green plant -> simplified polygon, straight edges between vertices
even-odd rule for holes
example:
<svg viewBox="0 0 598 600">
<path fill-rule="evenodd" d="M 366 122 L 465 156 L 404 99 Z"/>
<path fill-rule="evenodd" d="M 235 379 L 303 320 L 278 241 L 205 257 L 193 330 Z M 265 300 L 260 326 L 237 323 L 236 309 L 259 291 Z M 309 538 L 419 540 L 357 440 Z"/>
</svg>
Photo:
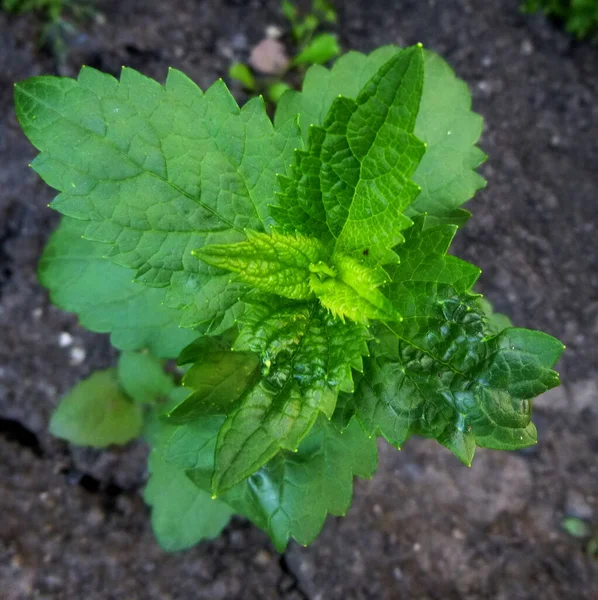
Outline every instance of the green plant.
<svg viewBox="0 0 598 600">
<path fill-rule="evenodd" d="M 32 12 L 40 13 L 44 21 L 40 37 L 40 45 L 47 47 L 54 57 L 62 61 L 68 52 L 68 39 L 77 33 L 77 29 L 65 16 L 77 21 L 90 17 L 94 12 L 92 6 L 92 0 L 2 0 L 1 8 L 8 13 L 21 14 Z"/>
<path fill-rule="evenodd" d="M 598 0 L 526 0 L 523 10 L 530 13 L 542 11 L 547 15 L 563 21 L 565 25 L 566 30 L 580 39 L 591 37 L 598 39 Z"/>
<path fill-rule="evenodd" d="M 246 90 L 255 94 L 264 93 L 270 102 L 276 104 L 285 92 L 293 87 L 286 81 L 293 78 L 294 73 L 302 75 L 305 68 L 315 64 L 323 64 L 338 56 L 341 52 L 336 35 L 328 32 L 317 33 L 321 26 L 327 24 L 335 24 L 337 20 L 336 12 L 330 3 L 326 0 L 312 0 L 311 11 L 305 15 L 301 15 L 295 4 L 287 0 L 282 0 L 281 9 L 289 24 L 294 46 L 294 55 L 284 70 L 265 79 L 257 78 L 249 66 L 242 63 L 234 63 L 229 70 L 229 77 L 240 82 Z"/>
<path fill-rule="evenodd" d="M 181 72 L 170 69 L 165 86 L 125 68 L 119 80 L 85 67 L 77 79 L 36 77 L 16 85 L 15 101 L 22 128 L 40 153 L 31 165 L 46 182 L 60 192 L 51 205 L 65 216 L 42 256 L 39 276 L 58 306 L 78 314 L 82 324 L 93 331 L 110 332 L 113 345 L 125 351 L 117 369 L 92 376 L 62 401 L 51 423 L 52 432 L 74 442 L 96 446 L 124 442 L 142 432 L 151 445 L 150 478 L 145 492 L 158 540 L 167 549 L 182 548 L 217 534 L 235 511 L 268 532 L 279 550 L 292 538 L 306 545 L 316 537 L 328 513 L 344 516 L 351 503 L 353 476 L 371 477 L 377 466 L 377 435 L 399 448 L 414 434 L 435 439 L 470 466 L 477 446 L 514 450 L 537 442 L 530 416 L 533 397 L 559 384 L 553 366 L 564 346 L 548 334 L 505 326 L 472 290 L 480 269 L 447 253 L 456 231 L 471 215 L 460 207 L 486 183 L 475 171 L 486 157 L 476 146 L 482 127 L 467 89 L 442 59 L 418 45 L 402 50 L 387 45 L 366 56 L 353 51 L 339 59 L 331 70 L 318 66 L 308 70 L 302 92 L 285 92 L 271 123 L 260 97 L 239 108 L 221 80 L 204 93 Z M 179 374 L 164 376 L 160 360 L 178 356 Z"/>
</svg>

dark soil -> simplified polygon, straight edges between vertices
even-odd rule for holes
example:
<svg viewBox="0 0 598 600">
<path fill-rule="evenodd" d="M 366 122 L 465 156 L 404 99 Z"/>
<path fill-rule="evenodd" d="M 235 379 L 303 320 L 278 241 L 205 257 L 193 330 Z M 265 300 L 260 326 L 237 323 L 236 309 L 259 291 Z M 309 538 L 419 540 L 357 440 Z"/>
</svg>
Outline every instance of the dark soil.
<svg viewBox="0 0 598 600">
<path fill-rule="evenodd" d="M 475 108 L 487 118 L 483 146 L 490 158 L 483 170 L 490 183 L 473 204 L 474 217 L 458 238 L 456 252 L 484 268 L 481 287 L 500 310 L 509 313 L 518 325 L 543 329 L 562 339 L 569 347 L 560 365 L 564 386 L 538 400 L 536 414 L 541 440 L 536 448 L 513 454 L 480 452 L 472 470 L 460 466 L 450 454 L 429 441 L 412 440 L 402 453 L 381 445 L 381 466 L 372 482 L 357 482 L 355 504 L 346 519 L 329 519 L 320 538 L 309 549 L 293 545 L 282 557 L 275 553 L 266 536 L 242 520 L 233 521 L 219 540 L 173 556 L 160 551 L 152 537 L 147 510 L 140 499 L 145 473 L 145 448 L 139 444 L 102 453 L 76 450 L 48 436 L 47 421 L 62 392 L 96 368 L 111 364 L 116 358 L 105 337 L 84 332 L 73 317 L 53 308 L 36 280 L 36 260 L 58 217 L 45 207 L 52 194 L 26 166 L 35 153 L 18 129 L 12 105 L 12 82 L 40 73 L 74 74 L 83 63 L 116 73 L 123 63 L 162 80 L 170 64 L 183 70 L 203 87 L 225 73 L 232 59 L 245 59 L 268 25 L 283 25 L 276 0 L 176 0 L 158 2 L 100 1 L 100 12 L 72 38 L 69 56 L 56 60 L 36 47 L 40 23 L 35 16 L 9 17 L 0 13 L 0 599 L 31 599 L 307 599 L 570 599 L 598 597 L 598 562 L 584 555 L 585 540 L 571 537 L 561 529 L 564 516 L 578 516 L 598 533 L 598 264 L 598 47 L 572 41 L 551 22 L 518 13 L 518 0 L 378 0 L 338 2 L 343 46 L 367 51 L 386 43 L 409 44 L 420 41 L 445 56 L 473 89 Z"/>
</svg>

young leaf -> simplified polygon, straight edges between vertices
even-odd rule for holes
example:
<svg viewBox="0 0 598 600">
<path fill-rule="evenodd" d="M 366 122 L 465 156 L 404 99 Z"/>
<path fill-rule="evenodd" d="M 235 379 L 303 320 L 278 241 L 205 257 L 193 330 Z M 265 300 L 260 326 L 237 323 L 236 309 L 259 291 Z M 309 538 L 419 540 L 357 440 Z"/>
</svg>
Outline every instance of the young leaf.
<svg viewBox="0 0 598 600">
<path fill-rule="evenodd" d="M 269 225 L 268 205 L 274 194 L 277 173 L 283 173 L 290 162 L 297 135 L 295 123 L 275 130 L 266 114 L 263 101 L 257 97 L 240 109 L 221 80 L 204 93 L 183 74 L 171 68 L 165 87 L 131 69 L 123 69 L 120 81 L 89 68 L 83 68 L 77 80 L 52 77 L 35 77 L 15 85 L 16 110 L 23 130 L 41 152 L 32 165 L 47 183 L 61 192 L 52 206 L 67 215 L 88 221 L 84 237 L 112 244 L 110 260 L 136 270 L 136 280 L 157 287 L 170 286 L 168 304 L 177 308 L 188 306 L 203 282 L 215 272 L 191 255 L 191 250 L 208 244 L 229 243 L 244 239 L 244 229 L 263 230 Z"/>
<path fill-rule="evenodd" d="M 210 265 L 237 273 L 239 280 L 261 290 L 279 295 L 287 298 L 303 300 L 310 298 L 312 294 L 310 287 L 310 265 L 318 262 L 325 258 L 325 248 L 317 239 L 301 236 L 247 232 L 248 241 L 225 245 L 209 245 L 194 251 L 193 254 Z"/>
<path fill-rule="evenodd" d="M 148 354 L 132 352 L 125 352 L 120 356 L 117 368 L 117 374 L 118 380 L 124 392 L 137 403 L 153 403 L 160 398 L 167 397 L 174 385 L 170 376 L 166 374 L 160 361 Z"/>
<path fill-rule="evenodd" d="M 92 331 L 111 334 L 111 342 L 116 348 L 129 351 L 147 348 L 155 356 L 162 358 L 175 358 L 181 349 L 191 342 L 197 334 L 178 328 L 181 312 L 164 306 L 165 293 L 163 289 L 150 288 L 133 282 L 134 271 L 119 266 L 104 258 L 111 246 L 103 243 L 87 241 L 82 238 L 87 226 L 86 222 L 63 216 L 60 226 L 51 237 L 39 263 L 39 277 L 42 284 L 50 290 L 52 302 L 65 310 L 77 313 L 82 325 Z"/>
<path fill-rule="evenodd" d="M 196 390 L 168 413 L 168 421 L 174 423 L 185 423 L 203 416 L 216 415 L 226 415 L 230 409 L 246 390 L 252 386 L 258 378 L 260 362 L 256 354 L 249 352 L 211 351 L 199 356 L 195 365 L 188 371 L 183 380 L 183 386 Z"/>
<path fill-rule="evenodd" d="M 415 136 L 427 144 L 426 151 L 412 176 L 412 180 L 421 187 L 420 194 L 406 211 L 407 216 L 426 213 L 437 222 L 447 222 L 461 225 L 469 215 L 464 211 L 455 209 L 471 198 L 486 182 L 474 171 L 485 159 L 485 155 L 475 146 L 482 132 L 482 118 L 471 111 L 471 96 L 465 84 L 457 78 L 447 63 L 434 53 L 424 50 L 424 65 L 423 88 L 414 131 Z M 304 143 L 308 144 L 310 125 L 323 126 L 330 107 L 339 95 L 356 99 L 362 89 L 384 64 L 401 50 L 394 46 L 384 46 L 367 55 L 351 51 L 338 59 L 330 71 L 318 65 L 308 69 L 301 92 L 290 91 L 282 97 L 276 111 L 275 124 L 278 128 L 293 120 L 298 115 Z"/>
<path fill-rule="evenodd" d="M 234 63 L 229 69 L 228 73 L 231 78 L 236 80 L 240 82 L 246 89 L 251 91 L 255 91 L 256 87 L 255 79 L 249 67 L 242 63 Z"/>
<path fill-rule="evenodd" d="M 160 546 L 167 551 L 174 551 L 186 549 L 205 539 L 211 539 L 217 537 L 233 515 L 230 507 L 216 499 L 211 499 L 210 494 L 199 489 L 187 476 L 184 471 L 165 461 L 155 448 L 150 455 L 149 462 L 150 477 L 144 492 L 144 499 L 152 508 L 151 520 L 153 529 Z"/>
<path fill-rule="evenodd" d="M 332 269 L 323 264 L 313 265 L 310 286 L 324 307 L 343 320 L 347 317 L 357 323 L 367 325 L 370 319 L 388 321 L 400 321 L 401 317 L 392 304 L 378 289 L 382 285 L 389 282 L 387 274 L 381 269 L 373 269 L 348 256 L 336 255 L 333 259 L 334 268 Z"/>
<path fill-rule="evenodd" d="M 293 64 L 300 65 L 322 64 L 338 56 L 341 52 L 336 35 L 328 33 L 324 33 L 316 36 L 310 42 L 293 60 Z"/>
<path fill-rule="evenodd" d="M 277 104 L 284 93 L 293 88 L 290 85 L 284 82 L 276 81 L 268 85 L 267 90 L 267 96 L 269 100 L 275 104 Z"/>
<path fill-rule="evenodd" d="M 221 495 L 218 499 L 229 504 L 236 511 L 247 517 L 271 536 L 277 549 L 282 552 L 291 537 L 303 544 L 308 544 L 317 536 L 328 513 L 340 516 L 346 513 L 351 503 L 353 475 L 370 478 L 377 467 L 377 449 L 375 439 L 367 437 L 357 422 L 353 421 L 343 433 L 325 419 L 320 417 L 296 452 L 282 452 L 249 478 Z M 221 420 L 205 418 L 199 421 L 169 430 L 161 439 L 157 448 L 164 460 L 179 469 L 186 471 L 199 488 L 210 491 L 216 439 Z"/>
<path fill-rule="evenodd" d="M 334 252 L 362 258 L 365 252 L 376 265 L 396 262 L 396 255 L 389 249 L 403 240 L 402 231 L 412 224 L 403 213 L 418 194 L 418 188 L 410 179 L 424 152 L 424 145 L 413 134 L 423 82 L 423 54 L 419 45 L 396 54 L 379 69 L 355 100 L 340 96 L 333 102 L 322 126 L 311 126 L 307 151 L 297 151 L 291 177 L 280 177 L 281 191 L 279 195 L 280 206 L 271 209 L 282 230 L 297 231 L 309 235 L 314 232 L 334 237 Z"/>
<path fill-rule="evenodd" d="M 362 354 L 367 351 L 367 331 L 362 326 L 345 324 L 331 317 L 315 303 L 299 304 L 268 296 L 259 304 L 253 305 L 244 318 L 245 323 L 235 344 L 235 350 L 254 352 L 260 356 L 264 368 L 261 380 L 243 396 L 228 414 L 220 432 L 216 452 L 216 469 L 213 480 L 214 493 L 220 494 L 254 472 L 282 449 L 295 450 L 314 423 L 320 411 L 331 417 L 339 390 L 351 391 L 353 387 L 351 368 L 362 370 Z"/>
<path fill-rule="evenodd" d="M 78 384 L 63 398 L 52 416 L 50 423 L 50 431 L 54 436 L 65 439 L 76 445 L 96 447 L 104 447 L 113 444 L 124 444 L 138 436 L 142 427 L 142 415 L 140 407 L 129 399 L 120 388 L 115 369 L 95 372 L 87 379 Z"/>
</svg>

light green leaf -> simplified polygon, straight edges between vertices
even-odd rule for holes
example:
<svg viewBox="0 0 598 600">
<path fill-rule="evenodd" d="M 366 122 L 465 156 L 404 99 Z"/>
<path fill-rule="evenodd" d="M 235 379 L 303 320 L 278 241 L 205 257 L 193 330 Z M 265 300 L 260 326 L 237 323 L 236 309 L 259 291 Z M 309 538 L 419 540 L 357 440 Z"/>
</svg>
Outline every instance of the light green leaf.
<svg viewBox="0 0 598 600">
<path fill-rule="evenodd" d="M 267 86 L 267 95 L 269 100 L 275 104 L 279 102 L 283 94 L 292 89 L 291 86 L 284 82 L 277 81 Z"/>
<path fill-rule="evenodd" d="M 229 69 L 228 73 L 230 78 L 234 79 L 240 82 L 247 90 L 254 91 L 256 88 L 256 83 L 253 74 L 248 66 L 242 63 L 234 63 Z"/>
<path fill-rule="evenodd" d="M 279 177 L 281 192 L 278 196 L 280 205 L 272 208 L 272 213 L 283 230 L 334 238 L 334 252 L 361 258 L 367 253 L 369 261 L 378 264 L 396 262 L 396 255 L 389 249 L 404 239 L 401 232 L 412 224 L 403 213 L 418 194 L 418 188 L 410 179 L 424 152 L 424 146 L 413 134 L 423 82 L 423 53 L 418 45 L 394 55 L 379 70 L 354 100 L 344 97 L 335 99 L 322 126 L 310 126 L 307 151 L 296 150 L 294 166 L 290 177 Z"/>
<path fill-rule="evenodd" d="M 293 60 L 293 64 L 300 65 L 322 64 L 338 56 L 341 52 L 336 35 L 328 33 L 324 33 L 316 36 L 310 42 Z"/>
<path fill-rule="evenodd" d="M 334 315 L 342 320 L 346 317 L 357 323 L 367 325 L 369 320 L 400 321 L 401 317 L 392 304 L 378 289 L 382 285 L 389 283 L 388 274 L 381 269 L 373 269 L 348 256 L 336 255 L 333 260 L 334 268 L 330 268 L 323 264 L 313 265 L 310 283 L 312 289 L 324 307 Z"/>
<path fill-rule="evenodd" d="M 213 351 L 199 356 L 195 365 L 188 371 L 183 380 L 183 385 L 195 391 L 168 413 L 168 421 L 174 423 L 183 423 L 194 420 L 202 416 L 213 415 L 226 415 L 239 398 L 254 384 L 259 376 L 260 361 L 256 354 L 249 352 Z"/>
<path fill-rule="evenodd" d="M 482 130 L 482 118 L 471 111 L 471 96 L 465 84 L 457 78 L 448 64 L 433 52 L 424 51 L 424 72 L 423 89 L 414 132 L 415 136 L 427 144 L 426 151 L 411 179 L 422 188 L 418 197 L 406 211 L 407 216 L 428 213 L 430 223 L 449 222 L 460 225 L 466 220 L 467 213 L 454 210 L 471 198 L 477 190 L 485 186 L 484 180 L 474 170 L 485 160 L 485 156 L 476 146 Z M 352 52 L 342 55 L 330 71 L 318 65 L 309 69 L 304 80 L 302 92 L 287 92 L 278 104 L 275 117 L 276 127 L 291 122 L 298 114 L 304 143 L 307 144 L 311 125 L 322 126 L 329 110 L 338 95 L 356 99 L 364 86 L 385 63 L 401 49 L 394 46 L 384 46 L 367 55 Z"/>
<path fill-rule="evenodd" d="M 165 373 L 161 362 L 149 354 L 132 352 L 125 352 L 120 356 L 117 368 L 117 374 L 118 380 L 124 392 L 137 403 L 153 403 L 161 398 L 167 397 L 174 385 L 170 376 Z"/>
<path fill-rule="evenodd" d="M 184 471 L 165 461 L 157 450 L 153 450 L 149 459 L 150 478 L 144 491 L 144 499 L 152 508 L 151 520 L 153 529 L 160 546 L 167 551 L 174 551 L 186 549 L 205 539 L 211 539 L 217 537 L 233 515 L 230 507 L 216 499 L 212 499 L 208 493 L 199 489 L 187 476 Z"/>
<path fill-rule="evenodd" d="M 142 428 L 142 415 L 140 407 L 127 398 L 119 386 L 115 369 L 95 372 L 87 379 L 78 384 L 63 398 L 52 416 L 50 423 L 50 431 L 54 436 L 65 439 L 76 445 L 96 447 L 104 447 L 113 444 L 124 444 L 138 436 Z"/>
<path fill-rule="evenodd" d="M 407 215 L 426 214 L 431 218 L 445 219 L 464 203 L 473 197 L 478 190 L 485 187 L 486 181 L 474 170 L 486 160 L 486 155 L 476 146 L 483 129 L 482 117 L 471 111 L 471 95 L 465 82 L 457 78 L 449 65 L 435 53 L 426 51 L 424 87 L 414 134 L 427 144 L 426 152 L 412 178 L 422 191 L 407 211 Z"/>
<path fill-rule="evenodd" d="M 367 330 L 357 325 L 344 324 L 328 315 L 317 303 L 300 304 L 282 300 L 274 296 L 266 296 L 260 304 L 253 305 L 244 318 L 245 323 L 235 344 L 235 350 L 253 352 L 259 355 L 263 366 L 262 379 L 244 395 L 229 413 L 219 435 L 216 453 L 216 469 L 213 480 L 214 493 L 220 494 L 254 472 L 282 449 L 295 450 L 312 426 L 320 412 L 332 416 L 339 391 L 350 391 L 354 388 L 351 369 L 362 370 L 362 354 L 367 351 Z"/>
<path fill-rule="evenodd" d="M 240 109 L 221 80 L 204 93 L 181 72 L 171 69 L 164 87 L 131 69 L 123 69 L 120 80 L 85 67 L 77 78 L 35 77 L 15 85 L 15 97 L 19 121 L 30 140 L 41 152 L 32 165 L 47 183 L 61 192 L 52 205 L 63 213 L 87 221 L 86 238 L 111 244 L 110 260 L 136 270 L 136 280 L 157 287 L 169 286 L 168 305 L 181 309 L 192 303 L 193 295 L 215 271 L 193 257 L 190 251 L 207 244 L 228 243 L 243 240 L 245 229 L 266 230 L 270 221 L 268 203 L 273 200 L 277 173 L 284 173 L 291 160 L 297 137 L 295 124 L 275 131 L 266 114 L 263 101 L 257 97 Z"/>
<path fill-rule="evenodd" d="M 63 217 L 60 227 L 51 237 L 39 263 L 39 277 L 42 284 L 50 290 L 52 302 L 64 310 L 75 312 L 79 317 L 81 325 L 92 331 L 111 334 L 111 344 L 122 350 L 135 350 L 147 348 L 154 356 L 165 358 L 176 357 L 182 348 L 192 341 L 196 334 L 179 328 L 180 312 L 163 305 L 165 294 L 164 290 L 151 288 L 133 282 L 134 271 L 118 266 L 103 257 L 110 251 L 110 246 L 103 243 L 87 241 L 81 238 L 87 226 L 84 221 Z"/>
<path fill-rule="evenodd" d="M 237 273 L 239 280 L 261 290 L 289 298 L 302 300 L 310 298 L 312 294 L 310 287 L 310 265 L 318 262 L 325 258 L 325 249 L 321 242 L 316 239 L 298 235 L 282 235 L 275 232 L 271 235 L 247 231 L 248 241 L 224 245 L 209 245 L 194 251 L 193 254 L 206 263 L 219 268 Z"/>
</svg>

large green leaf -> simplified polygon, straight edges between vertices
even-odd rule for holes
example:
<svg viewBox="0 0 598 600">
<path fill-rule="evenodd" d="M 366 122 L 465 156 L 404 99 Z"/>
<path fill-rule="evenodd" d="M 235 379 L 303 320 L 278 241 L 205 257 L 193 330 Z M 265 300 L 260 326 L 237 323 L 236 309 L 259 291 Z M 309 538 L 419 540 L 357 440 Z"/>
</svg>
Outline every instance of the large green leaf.
<svg viewBox="0 0 598 600">
<path fill-rule="evenodd" d="M 211 498 L 210 494 L 200 489 L 189 479 L 184 470 L 166 461 L 157 450 L 153 450 L 149 459 L 150 476 L 144 492 L 144 499 L 152 508 L 151 520 L 153 529 L 160 546 L 167 551 L 185 550 L 203 540 L 217 537 L 229 521 L 232 514 L 231 508 L 223 502 Z"/>
<path fill-rule="evenodd" d="M 376 340 L 370 343 L 371 358 L 366 362 L 364 375 L 351 402 L 363 426 L 371 433 L 378 431 L 399 448 L 410 435 L 417 434 L 435 438 L 450 449 L 466 464 L 471 464 L 476 445 L 501 449 L 517 449 L 536 442 L 536 431 L 530 420 L 531 399 L 558 384 L 558 375 L 551 369 L 563 349 L 562 344 L 546 334 L 512 327 L 493 336 L 477 298 L 469 292 L 479 273 L 477 268 L 445 253 L 457 227 L 444 225 L 422 230 L 421 218 L 399 251 L 401 263 L 391 270 L 392 283 L 385 292 L 404 317 L 402 322 L 378 328 Z"/>
<path fill-rule="evenodd" d="M 475 170 L 486 157 L 475 145 L 482 133 L 482 118 L 471 111 L 471 97 L 465 83 L 456 78 L 448 64 L 431 51 L 424 51 L 423 89 L 414 131 L 416 137 L 426 143 L 426 151 L 411 178 L 421 187 L 420 195 L 406 211 L 407 216 L 426 213 L 433 219 L 462 224 L 468 214 L 457 209 L 486 184 Z M 309 69 L 304 80 L 302 92 L 289 91 L 283 95 L 277 107 L 274 124 L 282 126 L 298 115 L 304 143 L 308 144 L 311 126 L 323 126 L 330 107 L 339 95 L 349 98 L 357 98 L 362 89 L 384 64 L 401 50 L 394 46 L 384 46 L 367 55 L 351 52 L 343 55 L 330 70 L 317 65 Z"/>
<path fill-rule="evenodd" d="M 269 534 L 278 550 L 282 552 L 291 537 L 304 545 L 310 544 L 319 534 L 328 513 L 337 516 L 344 516 L 351 506 L 354 475 L 370 479 L 377 467 L 377 447 L 375 438 L 368 437 L 355 420 L 342 432 L 321 416 L 296 452 L 282 452 L 251 477 L 248 482 L 232 489 L 224 498 L 235 510 L 246 516 Z"/>
<path fill-rule="evenodd" d="M 219 499 L 269 533 L 278 550 L 282 552 L 291 537 L 303 544 L 308 544 L 317 536 L 328 513 L 340 516 L 346 513 L 351 504 L 353 476 L 372 477 L 377 465 L 377 449 L 375 439 L 367 437 L 357 422 L 352 422 L 343 434 L 322 416 L 295 452 L 282 452 L 249 478 L 221 495 Z M 164 460 L 175 468 L 187 471 L 192 480 L 203 490 L 210 491 L 216 441 L 221 420 L 205 417 L 197 421 L 165 431 L 157 447 Z"/>
<path fill-rule="evenodd" d="M 367 330 L 358 325 L 345 324 L 329 315 L 314 302 L 301 305 L 273 296 L 267 296 L 259 303 L 253 305 L 244 318 L 245 323 L 235 344 L 235 350 L 254 353 L 260 356 L 263 369 L 261 380 L 245 393 L 229 412 L 220 432 L 216 452 L 216 468 L 213 484 L 214 492 L 219 494 L 255 471 L 282 449 L 295 450 L 314 423 L 319 413 L 332 416 L 339 391 L 353 391 L 352 369 L 362 370 L 362 355 L 367 352 Z"/>
<path fill-rule="evenodd" d="M 51 205 L 62 213 L 87 221 L 86 238 L 111 244 L 110 260 L 136 270 L 136 280 L 157 287 L 170 286 L 166 301 L 173 307 L 191 307 L 184 325 L 200 324 L 207 321 L 192 300 L 204 281 L 216 272 L 192 256 L 191 250 L 209 244 L 242 241 L 246 227 L 261 232 L 269 225 L 268 206 L 274 195 L 277 173 L 284 173 L 296 145 L 297 131 L 295 123 L 275 130 L 266 114 L 262 98 L 256 98 L 240 109 L 221 80 L 204 93 L 181 72 L 171 69 L 164 87 L 131 69 L 123 69 L 120 81 L 90 68 L 82 68 L 78 78 L 35 77 L 15 85 L 17 116 L 26 135 L 41 152 L 32 165 L 47 183 L 61 192 Z"/>
<path fill-rule="evenodd" d="M 297 150 L 291 177 L 281 177 L 280 206 L 271 208 L 277 222 L 283 230 L 299 231 L 307 235 L 333 236 L 335 253 L 349 254 L 362 259 L 365 252 L 374 264 L 394 262 L 396 257 L 390 248 L 404 239 L 401 232 L 412 223 L 403 213 L 420 191 L 411 177 L 425 151 L 424 144 L 413 135 L 424 77 L 423 51 L 417 46 L 397 53 L 379 69 L 355 99 L 339 96 L 333 101 L 321 126 L 311 124 L 306 151 Z"/>
<path fill-rule="evenodd" d="M 141 408 L 125 395 L 119 384 L 115 368 L 103 371 L 98 371 L 74 387 L 61 401 L 51 418 L 50 431 L 53 435 L 67 440 L 76 445 L 95 447 L 104 447 L 113 444 L 124 444 L 138 436 L 141 432 L 143 422 Z"/>
<path fill-rule="evenodd" d="M 52 236 L 42 255 L 39 266 L 40 282 L 49 289 L 52 302 L 65 310 L 77 313 L 82 325 L 92 331 L 111 334 L 111 341 L 114 346 L 123 350 L 149 349 L 154 356 L 173 359 L 196 336 L 193 332 L 178 328 L 181 312 L 164 306 L 165 293 L 163 289 L 150 288 L 133 282 L 134 271 L 118 266 L 103 257 L 111 250 L 108 244 L 84 240 L 82 236 L 87 226 L 85 221 L 63 217 L 60 227 Z"/>
<path fill-rule="evenodd" d="M 119 382 L 124 392 L 136 402 L 150 404 L 167 397 L 173 388 L 174 383 L 171 377 L 165 373 L 162 362 L 147 353 L 125 352 L 120 356 L 117 368 L 117 374 Z"/>
</svg>

